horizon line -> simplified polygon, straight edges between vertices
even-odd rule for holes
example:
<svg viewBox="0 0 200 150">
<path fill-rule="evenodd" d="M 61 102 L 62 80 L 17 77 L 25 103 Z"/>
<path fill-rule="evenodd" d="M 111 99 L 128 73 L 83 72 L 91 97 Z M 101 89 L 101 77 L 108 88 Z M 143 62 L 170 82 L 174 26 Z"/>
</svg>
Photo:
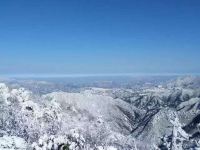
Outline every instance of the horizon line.
<svg viewBox="0 0 200 150">
<path fill-rule="evenodd" d="M 31 74 L 0 74 L 0 77 L 9 78 L 54 78 L 71 77 L 114 77 L 127 76 L 131 77 L 144 76 L 199 76 L 200 74 L 200 73 L 97 73 L 81 74 L 77 73 L 73 74 L 52 74 L 44 73 L 46 74 L 40 73 L 33 73 Z"/>
</svg>

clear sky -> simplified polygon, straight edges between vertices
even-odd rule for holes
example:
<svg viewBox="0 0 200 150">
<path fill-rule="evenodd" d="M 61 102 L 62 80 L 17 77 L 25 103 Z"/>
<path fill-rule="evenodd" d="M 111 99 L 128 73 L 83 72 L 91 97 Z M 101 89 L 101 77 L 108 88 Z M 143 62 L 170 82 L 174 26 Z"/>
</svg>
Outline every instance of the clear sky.
<svg viewBox="0 0 200 150">
<path fill-rule="evenodd" d="M 0 74 L 104 74 L 127 73 L 200 73 L 200 0 L 0 0 Z"/>
</svg>

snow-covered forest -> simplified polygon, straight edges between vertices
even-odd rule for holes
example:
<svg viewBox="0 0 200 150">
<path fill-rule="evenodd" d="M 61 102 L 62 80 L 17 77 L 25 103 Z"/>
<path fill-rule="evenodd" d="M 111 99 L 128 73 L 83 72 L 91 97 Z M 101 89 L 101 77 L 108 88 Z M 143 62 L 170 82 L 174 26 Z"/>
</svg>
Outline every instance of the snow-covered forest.
<svg viewBox="0 0 200 150">
<path fill-rule="evenodd" d="M 177 78 L 169 78 L 161 83 L 160 80 L 144 82 L 139 85 L 132 83 L 126 86 L 120 86 L 114 85 L 105 87 L 105 83 L 100 82 L 92 85 L 69 86 L 69 84 L 63 85 L 49 81 L 23 80 L 19 81 L 13 80 L 1 80 L 0 87 L 0 150 L 12 150 L 10 149 L 29 150 L 86 150 L 165 150 L 200 149 L 200 133 L 199 129 L 200 125 L 200 77 L 179 77 Z"/>
</svg>

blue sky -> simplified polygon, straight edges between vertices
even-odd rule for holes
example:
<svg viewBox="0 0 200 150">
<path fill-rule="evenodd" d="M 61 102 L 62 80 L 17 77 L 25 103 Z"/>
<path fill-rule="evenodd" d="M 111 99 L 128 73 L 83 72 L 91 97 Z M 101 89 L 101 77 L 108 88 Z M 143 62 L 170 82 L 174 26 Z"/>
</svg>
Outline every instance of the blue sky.
<svg viewBox="0 0 200 150">
<path fill-rule="evenodd" d="M 115 0 L 28 0 L 5 0 L 0 2 L 0 74 L 112 74 L 135 73 L 200 73 L 200 0 Z"/>
</svg>

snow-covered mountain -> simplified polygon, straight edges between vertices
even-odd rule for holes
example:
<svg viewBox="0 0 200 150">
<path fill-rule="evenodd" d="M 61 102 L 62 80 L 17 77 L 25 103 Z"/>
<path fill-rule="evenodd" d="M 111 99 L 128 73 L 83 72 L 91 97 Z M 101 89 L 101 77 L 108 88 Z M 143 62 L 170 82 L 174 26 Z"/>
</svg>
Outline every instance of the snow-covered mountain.
<svg viewBox="0 0 200 150">
<path fill-rule="evenodd" d="M 142 84 L 139 88 L 133 86 L 130 88 L 122 87 L 110 88 L 90 87 L 78 87 L 78 90 L 68 91 L 61 90 L 56 89 L 51 92 L 36 92 L 26 88 L 16 82 L 1 82 L 0 87 L 0 149 L 24 149 L 49 150 L 66 149 L 87 150 L 91 149 L 104 150 L 151 150 L 157 150 L 196 149 L 200 148 L 200 134 L 199 130 L 200 116 L 200 77 L 182 77 L 175 80 L 170 80 L 165 83 L 154 84 L 150 86 L 146 84 Z M 41 84 L 46 86 L 51 85 L 53 90 L 53 84 L 45 81 L 40 82 L 36 81 L 30 81 L 33 86 L 40 87 Z M 48 91 L 42 86 L 40 90 Z"/>
</svg>

